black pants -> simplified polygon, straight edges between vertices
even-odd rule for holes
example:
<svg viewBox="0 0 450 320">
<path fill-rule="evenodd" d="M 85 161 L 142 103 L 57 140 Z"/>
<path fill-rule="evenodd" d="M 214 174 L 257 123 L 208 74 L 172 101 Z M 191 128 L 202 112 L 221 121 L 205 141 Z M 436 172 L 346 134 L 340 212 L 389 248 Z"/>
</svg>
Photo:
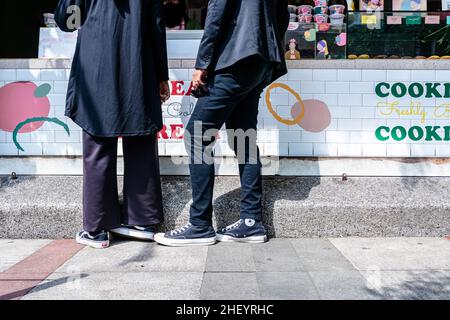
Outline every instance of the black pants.
<svg viewBox="0 0 450 320">
<path fill-rule="evenodd" d="M 144 226 L 155 225 L 161 222 L 163 213 L 157 139 L 156 135 L 147 136 L 123 137 L 124 169 L 124 187 L 123 191 L 124 202 L 122 207 L 119 202 L 117 179 L 117 154 L 118 138 L 105 138 L 95 137 L 83 132 L 83 141 L 84 180 L 83 191 L 84 231 L 95 232 L 103 230 L 108 230 L 119 227 L 123 224 L 134 226 Z"/>
<path fill-rule="evenodd" d="M 273 65 L 256 56 L 252 56 L 239 62 L 231 67 L 219 71 L 209 76 L 208 83 L 209 94 L 199 99 L 195 109 L 187 126 L 186 141 L 190 158 L 190 169 L 193 198 L 193 202 L 190 212 L 190 222 L 194 225 L 203 226 L 212 225 L 213 199 L 213 193 L 215 174 L 215 167 L 211 160 L 216 131 L 226 124 L 226 129 L 235 132 L 240 129 L 242 133 L 254 132 L 256 136 L 245 138 L 245 150 L 238 150 L 239 144 L 236 139 L 228 139 L 238 156 L 240 177 L 241 181 L 241 218 L 262 221 L 262 188 L 261 171 L 262 167 L 256 142 L 257 119 L 260 96 L 263 90 L 270 82 L 273 70 Z"/>
</svg>

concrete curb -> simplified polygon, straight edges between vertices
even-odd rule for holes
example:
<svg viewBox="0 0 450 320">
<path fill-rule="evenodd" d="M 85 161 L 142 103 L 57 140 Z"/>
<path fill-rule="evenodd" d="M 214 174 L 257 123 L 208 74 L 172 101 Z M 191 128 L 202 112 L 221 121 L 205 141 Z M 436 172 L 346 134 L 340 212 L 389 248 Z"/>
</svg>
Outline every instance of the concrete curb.
<svg viewBox="0 0 450 320">
<path fill-rule="evenodd" d="M 281 237 L 338 237 L 342 236 L 387 237 L 399 236 L 418 237 L 424 236 L 439 237 L 450 234 L 450 199 L 448 195 L 449 177 L 407 178 L 349 178 L 347 182 L 339 178 L 301 177 L 267 177 L 264 181 L 265 192 L 264 203 L 265 222 L 272 236 Z M 53 239 L 72 238 L 82 225 L 81 189 L 82 185 L 82 177 L 76 176 L 20 177 L 16 180 L 1 177 L 0 190 L 0 238 Z M 163 184 L 165 219 L 163 229 L 179 226 L 187 222 L 191 197 L 188 177 L 163 177 Z M 238 217 L 239 209 L 239 179 L 235 177 L 218 177 L 216 181 L 215 198 L 215 225 L 223 226 L 235 221 Z"/>
</svg>

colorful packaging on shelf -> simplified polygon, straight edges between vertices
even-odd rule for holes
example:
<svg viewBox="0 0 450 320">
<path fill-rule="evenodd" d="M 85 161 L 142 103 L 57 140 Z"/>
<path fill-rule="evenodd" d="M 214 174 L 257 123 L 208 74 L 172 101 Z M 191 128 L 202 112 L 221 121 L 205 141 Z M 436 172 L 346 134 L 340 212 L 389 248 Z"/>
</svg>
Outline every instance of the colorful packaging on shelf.
<svg viewBox="0 0 450 320">
<path fill-rule="evenodd" d="M 343 5 L 333 5 L 329 7 L 329 8 L 330 15 L 337 14 L 344 14 L 345 12 L 345 6 Z"/>
<path fill-rule="evenodd" d="M 330 21 L 331 25 L 336 26 L 342 26 L 344 24 L 344 20 L 345 16 L 344 14 L 336 13 L 331 15 L 330 16 Z"/>
<path fill-rule="evenodd" d="M 312 21 L 312 15 L 310 14 L 302 14 L 298 16 L 298 22 L 303 23 L 311 23 Z"/>
<path fill-rule="evenodd" d="M 309 5 L 302 5 L 298 7 L 297 6 L 297 10 L 299 15 L 304 14 L 312 14 L 313 7 Z"/>
<path fill-rule="evenodd" d="M 328 15 L 324 14 L 316 14 L 315 16 L 314 14 L 314 19 L 315 23 L 319 23 L 317 24 L 323 23 L 327 23 L 328 19 Z"/>
</svg>

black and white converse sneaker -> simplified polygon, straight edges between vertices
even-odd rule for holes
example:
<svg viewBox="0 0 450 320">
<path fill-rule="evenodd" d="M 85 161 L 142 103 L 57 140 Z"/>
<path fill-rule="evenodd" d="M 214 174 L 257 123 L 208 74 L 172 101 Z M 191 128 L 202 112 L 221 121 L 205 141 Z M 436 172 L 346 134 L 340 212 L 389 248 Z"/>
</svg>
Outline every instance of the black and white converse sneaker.
<svg viewBox="0 0 450 320">
<path fill-rule="evenodd" d="M 212 245 L 216 243 L 216 235 L 213 226 L 195 226 L 190 223 L 185 226 L 175 230 L 170 231 L 166 233 L 159 233 L 155 235 L 155 241 L 161 245 L 178 247 L 185 246 L 201 246 Z"/>
<path fill-rule="evenodd" d="M 84 231 L 82 231 L 76 235 L 76 239 L 77 243 L 84 245 L 89 246 L 96 249 L 104 249 L 109 247 L 110 245 L 110 236 L 108 232 L 103 231 L 97 234 L 89 234 L 91 233 Z"/>
<path fill-rule="evenodd" d="M 154 239 L 156 228 L 155 226 L 142 227 L 138 226 L 127 226 L 123 225 L 122 227 L 111 230 L 110 231 L 111 233 L 125 237 L 130 238 L 142 240 L 153 241 Z"/>
<path fill-rule="evenodd" d="M 241 219 L 233 224 L 217 232 L 216 239 L 217 237 L 217 241 L 224 242 L 231 242 L 254 243 L 262 243 L 267 242 L 267 236 L 266 231 L 262 223 L 253 219 Z"/>
</svg>

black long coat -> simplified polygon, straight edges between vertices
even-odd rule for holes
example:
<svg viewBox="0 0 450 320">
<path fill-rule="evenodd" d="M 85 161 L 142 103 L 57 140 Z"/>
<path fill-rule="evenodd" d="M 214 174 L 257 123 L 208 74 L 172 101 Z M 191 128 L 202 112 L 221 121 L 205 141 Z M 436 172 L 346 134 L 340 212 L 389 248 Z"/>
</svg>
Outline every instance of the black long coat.
<svg viewBox="0 0 450 320">
<path fill-rule="evenodd" d="M 159 89 L 159 81 L 168 80 L 168 70 L 165 25 L 163 15 L 162 0 L 60 0 L 55 13 L 55 19 L 59 27 L 66 32 L 74 31 L 73 25 L 75 21 L 71 5 L 79 6 L 81 14 L 81 26 L 71 72 L 67 97 L 66 115 L 91 135 L 102 137 L 133 136 L 153 134 L 162 129 L 162 116 Z"/>
<path fill-rule="evenodd" d="M 209 0 L 204 36 L 201 42 L 196 63 L 196 68 L 214 70 L 224 69 L 249 56 L 258 55 L 265 60 L 274 64 L 274 73 L 272 81 L 287 73 L 285 58 L 284 38 L 289 23 L 288 0 Z"/>
</svg>

